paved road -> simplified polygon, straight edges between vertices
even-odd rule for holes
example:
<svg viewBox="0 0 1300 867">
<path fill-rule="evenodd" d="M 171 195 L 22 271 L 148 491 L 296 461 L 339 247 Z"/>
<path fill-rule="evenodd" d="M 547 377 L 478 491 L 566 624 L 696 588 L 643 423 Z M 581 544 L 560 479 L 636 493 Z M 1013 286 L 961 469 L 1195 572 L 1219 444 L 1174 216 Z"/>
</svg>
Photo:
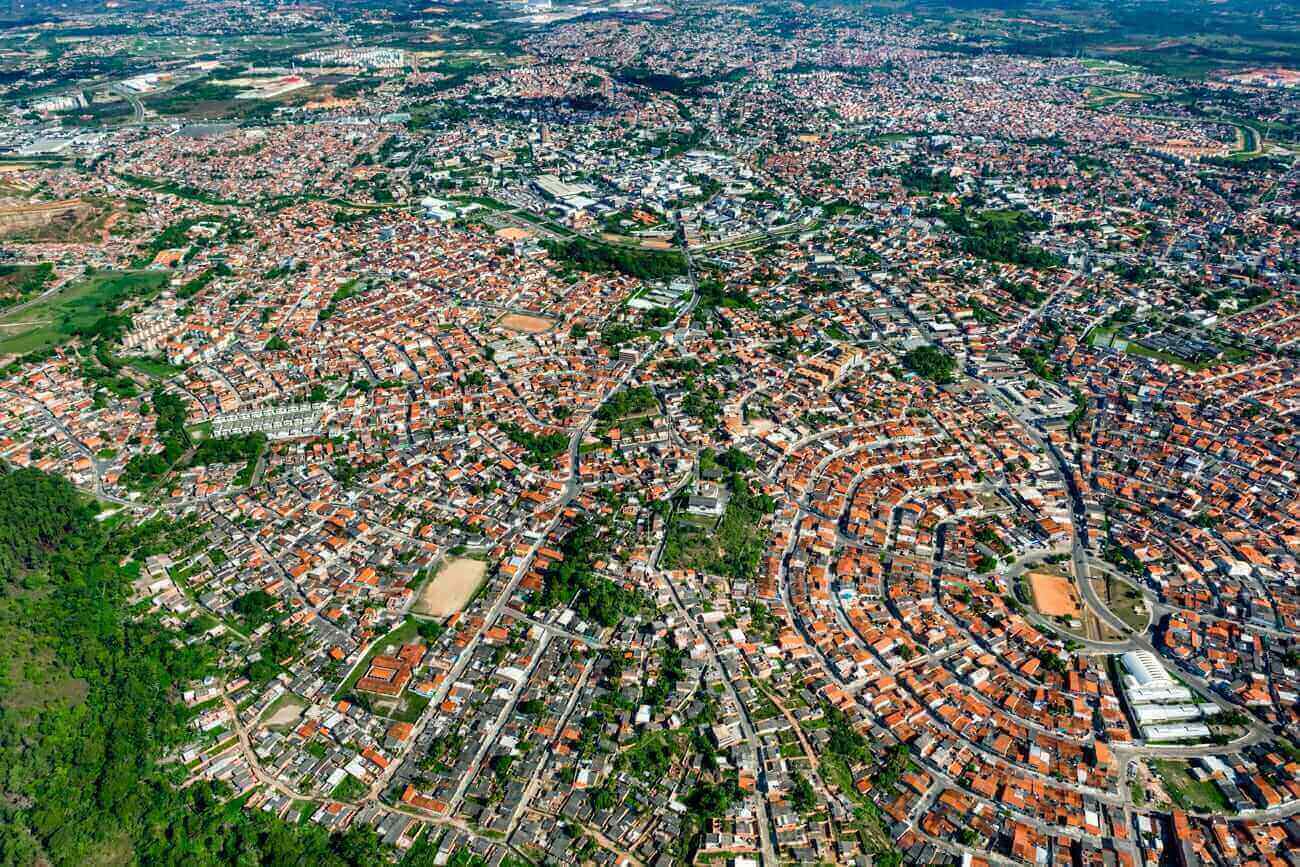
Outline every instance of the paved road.
<svg viewBox="0 0 1300 867">
<path fill-rule="evenodd" d="M 136 94 L 128 88 L 119 83 L 115 83 L 108 88 L 109 91 L 127 100 L 132 107 L 133 111 L 133 118 L 132 123 L 137 125 L 144 124 L 146 117 L 145 109 L 142 102 Z"/>
<path fill-rule="evenodd" d="M 760 742 L 747 707 L 737 693 L 712 637 L 706 630 L 702 630 L 681 601 L 678 589 L 666 571 L 660 570 L 659 564 L 667 538 L 666 532 L 654 551 L 650 565 L 652 570 L 658 571 L 670 591 L 670 599 L 683 621 L 691 630 L 694 635 L 708 650 L 712 664 L 717 667 L 729 699 L 738 709 L 742 732 L 757 756 L 761 756 Z M 762 863 L 775 866 L 779 864 L 771 833 L 771 820 L 766 799 L 760 791 L 755 798 L 758 808 L 757 822 L 759 829 Z"/>
<path fill-rule="evenodd" d="M 548 750 L 543 760 L 527 781 L 523 794 L 508 822 L 506 833 L 507 838 L 512 835 L 523 812 L 527 810 L 535 794 L 545 771 L 553 764 L 555 756 L 554 750 Z M 587 659 L 577 684 L 571 693 L 564 709 L 557 721 L 555 730 L 557 739 L 568 724 L 578 700 L 588 681 L 594 666 L 594 659 Z"/>
<path fill-rule="evenodd" d="M 1068 482 L 1070 470 L 1059 453 L 1047 443 L 1036 427 L 1006 406 L 991 384 L 974 379 L 994 402 L 1004 407 L 1026 433 L 1049 457 L 1058 476 L 1073 500 L 1075 516 L 1071 523 L 1071 563 L 1076 585 L 1084 602 L 1102 622 L 1129 637 L 1122 645 L 1113 648 L 1118 651 L 1133 649 L 1145 650 L 1157 656 L 1162 656 L 1145 634 L 1132 634 L 1132 630 L 1104 604 L 1090 581 L 1090 565 L 1087 552 L 1080 539 L 1080 525 L 1084 510 L 1080 495 Z M 1249 734 L 1233 743 L 1235 749 L 1272 738 L 1271 730 L 1248 709 L 1223 697 L 1203 679 L 1179 666 L 1179 675 L 1197 695 L 1229 712 L 1244 711 L 1249 721 Z M 1207 747 L 1170 748 L 1185 751 L 1188 757 L 1207 754 Z M 1111 646 L 1100 642 L 1084 642 L 1088 646 L 1108 650 Z M 1152 755 L 1180 755 L 1176 752 L 1165 753 L 1158 747 L 1141 747 L 1156 750 Z"/>
<path fill-rule="evenodd" d="M 544 656 L 551 637 L 550 632 L 543 632 L 528 668 L 519 684 L 513 691 L 509 699 L 504 702 L 501 710 L 483 740 L 468 771 L 459 781 L 448 803 L 448 813 L 453 814 L 459 809 L 471 782 L 481 771 L 484 759 L 491 748 L 498 742 L 501 730 L 510 718 L 518 702 L 519 698 Z"/>
</svg>

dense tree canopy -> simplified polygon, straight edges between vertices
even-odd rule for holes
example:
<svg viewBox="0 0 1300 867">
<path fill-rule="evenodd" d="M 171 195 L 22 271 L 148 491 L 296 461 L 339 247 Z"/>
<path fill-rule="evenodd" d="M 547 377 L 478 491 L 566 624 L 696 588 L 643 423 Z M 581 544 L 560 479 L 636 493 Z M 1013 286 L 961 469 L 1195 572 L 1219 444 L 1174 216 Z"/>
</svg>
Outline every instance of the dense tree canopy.
<svg viewBox="0 0 1300 867">
<path fill-rule="evenodd" d="M 943 384 L 955 381 L 955 359 L 934 345 L 924 345 L 911 350 L 904 355 L 903 360 L 904 365 L 918 374 L 937 383 Z"/>
<path fill-rule="evenodd" d="M 289 824 L 259 812 L 247 812 L 217 786 L 201 782 L 181 791 L 174 785 L 179 768 L 158 763 L 165 751 L 188 740 L 191 713 L 175 700 L 184 685 L 213 671 L 210 652 L 187 644 L 152 618 L 138 616 L 127 601 L 140 557 L 173 549 L 175 536 L 192 531 L 187 525 L 156 520 L 137 525 L 96 521 L 96 510 L 64 480 L 29 469 L 7 472 L 0 470 L 0 770 L 0 865 L 124 863 L 205 865 L 262 864 L 344 867 L 378 862 L 381 844 L 368 828 L 333 837 L 318 826 Z M 35 691 L 31 679 L 44 678 Z"/>
</svg>

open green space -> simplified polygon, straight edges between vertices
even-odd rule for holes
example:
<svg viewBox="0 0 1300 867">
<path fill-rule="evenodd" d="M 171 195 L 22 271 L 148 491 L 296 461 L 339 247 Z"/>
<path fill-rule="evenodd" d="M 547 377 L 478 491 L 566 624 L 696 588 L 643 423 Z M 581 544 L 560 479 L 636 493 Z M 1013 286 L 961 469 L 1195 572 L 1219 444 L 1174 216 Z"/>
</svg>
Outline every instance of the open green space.
<svg viewBox="0 0 1300 867">
<path fill-rule="evenodd" d="M 167 274 L 157 271 L 105 271 L 92 274 L 84 279 L 69 284 L 53 295 L 21 310 L 0 317 L 0 355 L 13 354 L 21 355 L 50 349 L 78 335 L 89 335 L 130 298 L 158 290 L 166 283 Z"/>
<path fill-rule="evenodd" d="M 567 451 L 569 444 L 569 437 L 561 432 L 538 434 L 525 429 L 519 425 L 508 422 L 502 422 L 498 426 L 513 443 L 527 450 L 529 461 L 540 467 L 547 468 L 553 467 L 557 458 Z"/>
<path fill-rule="evenodd" d="M 408 691 L 403 695 L 400 705 L 389 713 L 389 718 L 398 722 L 415 723 L 430 703 L 430 699 Z"/>
<path fill-rule="evenodd" d="M 960 236 L 962 252 L 985 260 L 1041 269 L 1060 267 L 1063 263 L 1060 257 L 1041 248 L 1024 242 L 1024 236 L 1048 228 L 1041 220 L 1023 211 L 1008 209 L 973 210 L 944 207 L 937 212 L 946 225 Z"/>
<path fill-rule="evenodd" d="M 161 358 L 141 357 L 126 357 L 121 359 L 129 366 L 155 379 L 166 379 L 184 372 L 186 368 L 173 365 Z"/>
<path fill-rule="evenodd" d="M 655 251 L 604 244 L 585 239 L 576 238 L 563 242 L 545 242 L 548 253 L 561 267 L 563 272 L 616 273 L 647 280 L 664 280 L 687 273 L 685 258 L 677 251 Z"/>
<path fill-rule="evenodd" d="M 662 553 L 662 565 L 669 569 L 692 569 L 737 580 L 750 580 L 755 576 L 762 556 L 767 534 L 763 518 L 774 510 L 774 504 L 769 496 L 751 492 L 745 480 L 736 473 L 727 482 L 731 495 L 715 529 L 710 521 L 703 525 L 689 516 L 676 516 L 670 528 Z"/>
<path fill-rule="evenodd" d="M 0 264 L 0 310 L 19 304 L 40 293 L 54 278 L 54 266 L 48 262 L 34 265 Z"/>
<path fill-rule="evenodd" d="M 1108 609 L 1117 616 L 1132 630 L 1137 633 L 1143 632 L 1146 628 L 1149 618 L 1141 592 L 1135 588 L 1105 572 L 1100 579 L 1092 579 L 1100 597 Z"/>
<path fill-rule="evenodd" d="M 561 605 L 571 607 L 582 619 L 596 622 L 608 627 L 617 625 L 620 620 L 640 609 L 644 601 L 638 592 L 629 590 L 596 571 L 595 564 L 609 555 L 609 537 L 601 534 L 596 523 L 583 520 L 565 537 L 559 549 L 564 559 L 551 565 L 545 573 L 542 591 L 529 600 L 540 608 L 554 608 Z"/>
<path fill-rule="evenodd" d="M 178 197 L 215 205 L 232 205 L 240 203 L 233 200 L 222 198 L 200 189 L 179 184 L 172 181 L 147 178 L 123 173 L 119 173 L 114 176 L 123 183 L 136 188 L 174 195 Z"/>
<path fill-rule="evenodd" d="M 1088 107 L 1097 108 L 1104 107 L 1128 101 L 1144 101 L 1151 98 L 1142 92 L 1118 90 L 1107 87 L 1091 86 L 1085 89 L 1085 95 Z"/>
<path fill-rule="evenodd" d="M 1090 335 L 1091 345 L 1108 347 L 1125 353 L 1176 366 L 1192 371 L 1198 371 L 1229 363 L 1237 363 L 1251 358 L 1249 352 L 1239 348 L 1217 343 L 1223 354 L 1216 358 L 1197 362 L 1193 362 L 1171 353 L 1143 346 L 1135 340 L 1117 336 L 1113 328 L 1096 328 Z"/>
<path fill-rule="evenodd" d="M 1229 804 L 1220 790 L 1210 781 L 1199 781 L 1192 777 L 1188 763 L 1183 761 L 1156 759 L 1152 761 L 1153 771 L 1160 777 L 1166 791 L 1175 805 L 1181 809 L 1203 812 L 1225 812 L 1229 810 Z"/>
</svg>

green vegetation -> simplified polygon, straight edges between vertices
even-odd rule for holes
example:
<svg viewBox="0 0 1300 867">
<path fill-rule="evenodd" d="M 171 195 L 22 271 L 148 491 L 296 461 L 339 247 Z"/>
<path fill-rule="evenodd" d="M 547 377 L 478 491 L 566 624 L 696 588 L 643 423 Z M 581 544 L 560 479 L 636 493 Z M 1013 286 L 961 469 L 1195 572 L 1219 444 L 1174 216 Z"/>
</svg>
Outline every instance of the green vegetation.
<svg viewBox="0 0 1300 867">
<path fill-rule="evenodd" d="M 936 193 L 950 193 L 955 191 L 956 185 L 954 178 L 946 171 L 936 170 L 929 166 L 921 163 L 912 163 L 900 174 L 900 180 L 908 191 L 917 194 L 928 195 Z"/>
<path fill-rule="evenodd" d="M 609 397 L 594 414 L 599 423 L 597 432 L 600 433 L 620 422 L 625 429 L 628 421 L 645 422 L 645 417 L 657 413 L 658 404 L 653 391 L 648 385 L 618 391 Z"/>
<path fill-rule="evenodd" d="M 149 265 L 159 253 L 165 250 L 188 247 L 193 243 L 189 236 L 189 231 L 195 226 L 216 218 L 195 217 L 183 219 L 167 227 L 160 232 L 141 250 L 134 263 L 136 267 L 143 267 Z"/>
<path fill-rule="evenodd" d="M 275 620 L 277 616 L 275 609 L 278 603 L 277 598 L 260 589 L 247 593 L 235 599 L 231 606 L 232 610 L 241 617 L 244 625 L 251 631 Z"/>
<path fill-rule="evenodd" d="M 664 648 L 660 654 L 660 667 L 658 676 L 654 684 L 643 691 L 642 702 L 656 708 L 662 707 L 676 685 L 685 675 L 683 665 L 684 653 L 676 648 Z"/>
<path fill-rule="evenodd" d="M 181 85 L 163 93 L 146 97 L 147 106 L 163 115 L 182 116 L 196 118 L 236 117 L 251 119 L 270 117 L 278 105 L 283 104 L 275 99 L 236 99 L 245 88 L 199 79 Z M 290 101 L 302 98 L 300 93 L 286 96 Z"/>
<path fill-rule="evenodd" d="M 581 619 L 595 622 L 608 627 L 614 626 L 625 617 L 640 609 L 642 601 L 639 595 L 596 573 L 594 564 L 607 556 L 606 545 L 598 533 L 597 524 L 581 519 L 561 544 L 562 561 L 552 564 L 544 576 L 544 583 L 537 602 L 541 607 L 548 608 L 563 606 L 572 607 Z"/>
<path fill-rule="evenodd" d="M 135 454 L 128 462 L 122 476 L 122 483 L 131 489 L 142 490 L 157 484 L 184 455 L 190 445 L 190 438 L 185 426 L 186 408 L 183 400 L 158 388 L 152 394 L 150 404 L 155 415 L 155 430 L 164 447 L 161 452 Z"/>
<path fill-rule="evenodd" d="M 548 468 L 553 467 L 557 457 L 566 452 L 569 445 L 569 437 L 562 433 L 537 434 L 527 430 L 514 423 L 504 422 L 497 425 L 512 442 L 526 450 L 530 461 L 539 467 Z"/>
<path fill-rule="evenodd" d="M 826 706 L 824 709 L 829 735 L 827 746 L 829 752 L 842 758 L 850 764 L 861 764 L 871 759 L 870 744 L 866 737 L 854 728 L 848 716 L 834 706 Z"/>
<path fill-rule="evenodd" d="M 1181 809 L 1205 812 L 1228 812 L 1229 805 L 1224 795 L 1212 781 L 1199 781 L 1190 776 L 1188 764 L 1182 761 L 1154 759 L 1152 763 L 1153 769 L 1162 781 L 1165 789 L 1175 806 Z"/>
<path fill-rule="evenodd" d="M 250 480 L 256 464 L 266 447 L 267 441 L 265 434 L 258 432 L 236 436 L 202 440 L 190 450 L 191 439 L 185 425 L 186 407 L 181 399 L 158 388 L 152 395 L 152 407 L 157 417 L 155 426 L 164 447 L 162 452 L 134 455 L 128 463 L 123 476 L 123 483 L 134 489 L 145 489 L 157 483 L 189 452 L 186 466 L 201 466 L 245 462 L 245 468 L 235 480 L 236 484 L 247 484 Z"/>
<path fill-rule="evenodd" d="M 365 795 L 367 788 L 363 783 L 349 774 L 345 776 L 331 792 L 330 797 L 338 801 L 351 802 Z"/>
<path fill-rule="evenodd" d="M 332 295 L 328 304 L 318 312 L 318 318 L 323 321 L 332 318 L 337 311 L 337 304 L 359 295 L 363 290 L 359 279 L 354 278 L 341 285 Z"/>
<path fill-rule="evenodd" d="M 1060 378 L 1060 372 L 1042 352 L 1026 346 L 1021 348 L 1018 353 L 1021 360 L 1029 370 L 1041 378 L 1055 381 Z"/>
<path fill-rule="evenodd" d="M 0 323 L 33 323 L 27 330 L 5 330 L 0 338 L 0 354 L 28 354 L 28 360 L 38 360 L 55 347 L 74 337 L 91 340 L 102 337 L 114 337 L 129 328 L 130 318 L 116 312 L 131 298 L 153 294 L 166 283 L 166 274 L 154 271 L 106 271 L 88 274 L 85 279 L 64 286 L 56 293 L 6 317 L 0 315 Z"/>
<path fill-rule="evenodd" d="M 977 322 L 987 325 L 995 325 L 1001 321 L 1001 317 L 993 310 L 987 307 L 978 299 L 974 298 L 969 298 L 967 302 L 971 308 L 973 317 Z"/>
<path fill-rule="evenodd" d="M 209 285 L 217 276 L 228 276 L 234 272 L 224 263 L 219 263 L 214 267 L 204 271 L 199 275 L 187 281 L 178 288 L 175 293 L 177 298 L 186 299 L 193 297 Z"/>
<path fill-rule="evenodd" d="M 919 375 L 938 384 L 948 384 L 956 381 L 956 360 L 935 345 L 924 345 L 908 351 L 903 357 L 902 361 L 905 366 Z"/>
<path fill-rule="evenodd" d="M 177 183 L 172 181 L 154 179 L 117 172 L 116 177 L 125 183 L 136 188 L 171 194 L 182 198 L 213 205 L 222 205 L 239 204 L 236 201 L 222 198 L 202 189 Z"/>
<path fill-rule="evenodd" d="M 698 281 L 698 294 L 697 315 L 718 308 L 744 308 L 751 309 L 758 308 L 757 304 L 743 288 L 728 288 L 722 280 L 710 275 L 700 277 Z"/>
<path fill-rule="evenodd" d="M 622 82 L 679 96 L 698 96 L 702 90 L 718 83 L 737 80 L 745 74 L 744 67 L 738 67 L 720 76 L 696 76 L 684 77 L 672 74 L 659 72 L 643 67 L 626 67 L 618 70 L 616 77 Z"/>
<path fill-rule="evenodd" d="M 699 782 L 686 798 L 686 804 L 691 809 L 694 816 L 707 819 L 719 816 L 727 812 L 735 802 L 741 799 L 745 796 L 733 777 L 729 777 L 722 782 L 714 784 Z"/>
<path fill-rule="evenodd" d="M 190 465 L 197 466 L 246 462 L 254 460 L 260 455 L 267 442 L 266 434 L 259 432 L 255 432 L 242 435 L 207 439 L 198 443 L 189 461 Z"/>
<path fill-rule="evenodd" d="M 711 449 L 705 449 L 700 452 L 698 460 L 700 473 L 707 476 L 720 468 L 733 473 L 737 473 L 752 469 L 756 466 L 755 461 L 742 451 L 733 446 L 728 448 L 725 452 L 718 454 Z"/>
<path fill-rule="evenodd" d="M 752 493 L 743 477 L 733 472 L 727 482 L 731 494 L 716 530 L 706 530 L 686 517 L 678 516 L 671 525 L 662 554 L 663 565 L 669 569 L 689 568 L 738 580 L 749 580 L 755 576 L 763 553 L 766 537 L 763 522 L 766 516 L 775 510 L 775 504 L 770 496 Z"/>
<path fill-rule="evenodd" d="M 600 335 L 601 342 L 605 345 L 614 348 L 637 339 L 648 333 L 644 330 L 625 323 L 613 323 L 605 328 Z"/>
<path fill-rule="evenodd" d="M 791 773 L 792 786 L 791 797 L 791 805 L 799 814 L 808 814 L 816 804 L 815 792 L 811 783 L 801 774 L 796 770 Z"/>
<path fill-rule="evenodd" d="M 163 628 L 154 618 L 136 618 L 128 601 L 141 557 L 171 551 L 181 528 L 159 519 L 133 526 L 95 520 L 95 509 L 65 481 L 30 469 L 0 474 L 0 627 L 5 637 L 0 683 L 0 766 L 6 768 L 0 800 L 0 853 L 11 864 L 172 863 L 219 865 L 242 863 L 312 864 L 333 867 L 378 863 L 382 857 L 377 837 L 363 829 L 332 837 L 317 826 L 294 828 L 260 812 L 246 812 L 218 786 L 201 782 L 181 791 L 170 785 L 168 767 L 157 763 L 162 753 L 189 740 L 191 712 L 174 702 L 183 686 L 213 672 L 208 651 Z M 28 701 L 34 674 L 44 678 L 41 702 Z M 17 663 L 19 651 L 39 654 L 40 670 Z"/>
<path fill-rule="evenodd" d="M 645 280 L 663 280 L 686 273 L 686 262 L 680 253 L 613 246 L 576 238 L 565 241 L 546 241 L 545 246 L 551 258 L 560 263 L 564 270 L 594 273 L 618 273 Z"/>
<path fill-rule="evenodd" d="M 1064 264 L 1059 257 L 1038 247 L 1024 244 L 1022 239 L 1025 234 L 1046 230 L 1046 225 L 1039 220 L 1021 211 L 1009 210 L 992 210 L 976 212 L 948 207 L 939 210 L 938 215 L 948 227 L 961 236 L 961 249 L 967 254 L 990 261 L 1043 269 L 1060 267 Z"/>
<path fill-rule="evenodd" d="M 356 463 L 341 457 L 335 459 L 331 472 L 340 485 L 345 489 L 349 489 L 355 486 L 357 479 L 364 473 L 374 468 L 378 462 Z"/>
<path fill-rule="evenodd" d="M 300 652 L 303 639 L 300 633 L 276 623 L 263 638 L 259 647 L 261 655 L 259 659 L 246 665 L 242 673 L 253 683 L 265 684 L 284 670 L 283 661 L 290 660 Z"/>
<path fill-rule="evenodd" d="M 184 372 L 186 368 L 172 364 L 160 357 L 145 357 L 133 356 L 123 359 L 125 364 L 156 380 L 166 379 Z"/>
<path fill-rule="evenodd" d="M 0 310 L 13 306 L 39 294 L 54 277 L 54 269 L 51 263 L 46 262 L 35 265 L 0 264 Z"/>
<path fill-rule="evenodd" d="M 367 671 L 373 658 L 389 649 L 409 642 L 419 634 L 421 622 L 412 617 L 409 617 L 384 636 L 375 640 L 333 696 L 336 701 L 349 695 L 359 680 Z"/>
</svg>

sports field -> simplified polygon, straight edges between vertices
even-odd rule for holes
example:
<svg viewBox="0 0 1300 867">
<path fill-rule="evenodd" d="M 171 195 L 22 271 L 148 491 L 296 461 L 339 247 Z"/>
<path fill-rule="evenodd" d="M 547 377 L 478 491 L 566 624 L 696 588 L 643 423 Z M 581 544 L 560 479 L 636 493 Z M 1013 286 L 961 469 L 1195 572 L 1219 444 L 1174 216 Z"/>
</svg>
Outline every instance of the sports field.
<svg viewBox="0 0 1300 867">
<path fill-rule="evenodd" d="M 1053 617 L 1062 616 L 1072 618 L 1079 616 L 1081 612 L 1078 596 L 1071 580 L 1059 574 L 1047 572 L 1033 572 L 1028 575 L 1033 594 L 1035 606 L 1040 613 Z"/>
<path fill-rule="evenodd" d="M 554 324 L 553 320 L 545 317 L 523 314 L 509 313 L 502 317 L 499 323 L 502 327 L 514 331 L 530 334 L 542 333 L 550 329 Z"/>
<path fill-rule="evenodd" d="M 414 608 L 415 613 L 440 618 L 448 616 L 462 609 L 476 593 L 487 572 L 487 563 L 473 558 L 457 557 L 445 561 L 436 574 L 421 590 Z"/>
</svg>

